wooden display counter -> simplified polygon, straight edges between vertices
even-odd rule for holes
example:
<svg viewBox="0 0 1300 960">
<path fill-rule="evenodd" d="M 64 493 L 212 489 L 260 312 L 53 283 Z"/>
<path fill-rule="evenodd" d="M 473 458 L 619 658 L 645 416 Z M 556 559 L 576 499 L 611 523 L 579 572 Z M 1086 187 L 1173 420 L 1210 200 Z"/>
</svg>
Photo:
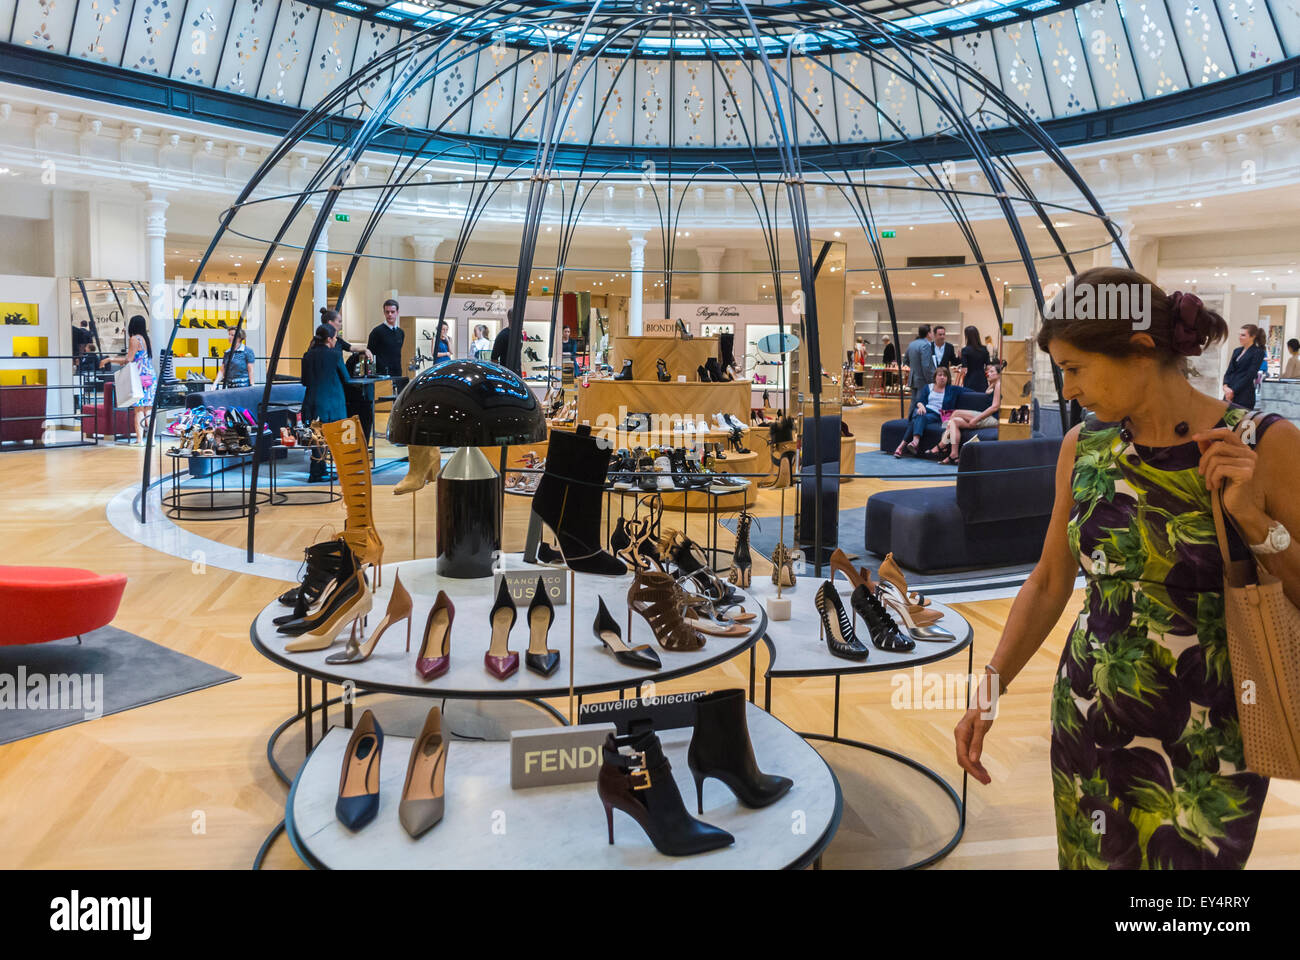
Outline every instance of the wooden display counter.
<svg viewBox="0 0 1300 960">
<path fill-rule="evenodd" d="M 656 360 L 662 358 L 671 377 L 675 380 L 678 375 L 686 375 L 689 381 L 697 381 L 698 367 L 704 365 L 707 360 L 718 355 L 718 337 L 707 338 L 699 337 L 688 340 L 666 337 L 637 337 L 617 336 L 612 339 L 610 362 L 616 372 L 621 371 L 625 359 L 633 360 L 633 376 L 638 379 L 649 380 L 656 379 Z"/>
<path fill-rule="evenodd" d="M 1001 351 L 1007 367 L 1001 373 L 1001 405 L 999 409 L 999 440 L 1029 439 L 1032 435 L 1032 424 L 1009 423 L 1009 418 L 1022 404 L 1032 409 L 1032 372 L 1029 368 L 1029 340 L 1005 340 Z M 1028 385 L 1029 392 L 1024 391 Z"/>
<path fill-rule="evenodd" d="M 577 422 L 589 421 L 594 429 L 601 428 L 601 416 L 612 417 L 617 425 L 629 413 L 646 413 L 663 418 L 661 422 L 689 415 L 710 424 L 715 413 L 730 414 L 742 423 L 749 423 L 751 382 L 746 379 L 722 383 L 703 383 L 693 380 L 686 382 L 635 379 L 631 380 L 591 380 L 586 388 L 579 384 L 576 388 L 578 407 Z"/>
</svg>

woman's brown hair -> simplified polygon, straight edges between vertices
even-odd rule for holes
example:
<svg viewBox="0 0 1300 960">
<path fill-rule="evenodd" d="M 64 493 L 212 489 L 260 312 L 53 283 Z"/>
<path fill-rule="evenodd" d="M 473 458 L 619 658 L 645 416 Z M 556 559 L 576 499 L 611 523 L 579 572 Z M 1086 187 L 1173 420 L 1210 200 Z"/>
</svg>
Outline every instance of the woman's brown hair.
<svg viewBox="0 0 1300 960">
<path fill-rule="evenodd" d="M 1266 347 L 1266 335 L 1264 329 L 1254 324 L 1243 324 L 1242 329 L 1246 331 L 1251 338 L 1253 346 L 1264 348 Z"/>
<path fill-rule="evenodd" d="M 1075 275 L 1047 305 L 1036 345 L 1046 352 L 1052 340 L 1060 340 L 1084 351 L 1119 357 L 1153 354 L 1164 362 L 1184 364 L 1187 357 L 1198 356 L 1209 345 L 1227 338 L 1228 326 L 1219 314 L 1205 307 L 1196 295 L 1179 291 L 1169 294 L 1134 270 L 1100 266 Z M 1147 347 L 1132 340 L 1140 332 L 1150 337 L 1155 347 Z"/>
</svg>

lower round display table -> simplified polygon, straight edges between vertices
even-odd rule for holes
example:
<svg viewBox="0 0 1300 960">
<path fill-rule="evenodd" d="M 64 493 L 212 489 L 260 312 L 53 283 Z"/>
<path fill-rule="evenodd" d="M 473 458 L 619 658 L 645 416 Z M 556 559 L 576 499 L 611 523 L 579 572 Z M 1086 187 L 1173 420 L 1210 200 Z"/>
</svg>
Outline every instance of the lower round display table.
<svg viewBox="0 0 1300 960">
<path fill-rule="evenodd" d="M 631 574 L 616 578 L 566 574 L 567 603 L 558 605 L 547 645 L 561 654 L 560 668 L 548 679 L 527 670 L 521 663 L 528 641 L 525 606 L 520 606 L 510 643 L 521 659 L 520 670 L 502 682 L 486 671 L 483 658 L 490 640 L 489 614 L 495 595 L 492 578 L 461 580 L 439 577 L 433 558 L 388 565 L 383 572 L 385 587 L 375 594 L 369 630 L 373 630 L 384 612 L 393 584 L 399 576 L 413 599 L 411 650 L 405 650 L 405 624 L 381 638 L 369 660 L 357 664 L 328 665 L 325 658 L 342 650 L 346 627 L 331 648 L 307 653 L 286 653 L 283 646 L 291 639 L 277 632 L 272 619 L 289 611 L 277 602 L 267 605 L 253 622 L 249 634 L 254 647 L 269 660 L 297 674 L 298 710 L 271 733 L 267 745 L 268 764 L 287 785 L 291 780 L 275 760 L 274 751 L 279 737 L 296 722 L 303 722 L 306 755 L 314 758 L 314 715 L 319 711 L 322 743 L 329 735 L 329 706 L 342 704 L 344 727 L 352 727 L 354 702 L 359 696 L 376 693 L 449 700 L 519 700 L 538 706 L 563 724 L 569 718 L 542 700 L 566 698 L 570 694 L 569 669 L 572 661 L 574 698 L 579 707 L 583 696 L 603 692 L 638 693 L 647 681 L 658 683 L 692 674 L 749 652 L 749 695 L 753 698 L 755 679 L 754 645 L 765 636 L 768 624 L 763 608 L 751 600 L 745 607 L 757 614 L 747 634 L 736 637 L 709 637 L 704 647 L 696 651 L 668 651 L 658 647 L 645 620 L 639 616 L 619 617 L 624 639 L 631 645 L 649 643 L 658 650 L 663 668 L 652 671 L 624 665 L 610 655 L 591 631 L 601 596 L 612 611 L 624 611 Z M 447 593 L 456 609 L 450 640 L 450 667 L 444 675 L 426 683 L 414 670 L 425 624 L 439 589 Z M 524 564 L 520 554 L 506 556 L 506 569 L 539 573 L 553 568 Z M 329 685 L 340 685 L 345 695 L 331 699 Z M 314 699 L 313 680 L 320 683 L 320 699 Z M 574 632 L 570 657 L 570 622 Z M 278 834 L 278 826 L 262 849 Z"/>
<path fill-rule="evenodd" d="M 251 463 L 251 454 L 199 455 L 170 450 L 165 453 L 171 464 L 169 490 L 161 496 L 161 503 L 169 519 L 200 521 L 230 520 L 244 518 L 259 504 L 270 503 L 270 492 L 259 490 L 254 503 L 249 491 L 246 471 Z M 191 478 L 192 487 L 183 484 L 182 475 L 187 474 L 191 461 L 207 461 L 210 469 L 206 476 Z M 201 484 L 199 480 L 207 480 L 206 487 Z"/>
<path fill-rule="evenodd" d="M 810 576 L 803 580 L 797 593 L 787 589 L 782 594 L 793 602 L 791 620 L 770 623 L 765 641 L 772 658 L 764 679 L 764 708 L 771 709 L 772 680 L 823 677 L 834 678 L 834 699 L 831 734 L 803 733 L 806 738 L 864 750 L 892 760 L 918 772 L 941 789 L 956 809 L 959 821 L 955 832 L 937 851 L 903 867 L 910 870 L 932 864 L 952 852 L 965 831 L 967 776 L 963 771 L 960 795 L 943 777 L 925 765 L 897 751 L 840 736 L 842 678 L 869 673 L 910 671 L 914 667 L 948 659 L 966 650 L 968 678 L 973 667 L 973 632 L 968 620 L 949 607 L 932 601 L 932 608 L 943 615 L 937 626 L 955 636 L 955 642 L 919 641 L 911 652 L 886 652 L 875 647 L 863 622 L 854 617 L 859 639 L 871 649 L 867 661 L 855 661 L 833 656 L 822 638 L 820 620 L 814 605 L 812 585 L 817 581 Z M 765 577 L 761 587 L 755 577 L 754 598 L 764 603 L 776 594 Z M 853 614 L 848 594 L 841 591 L 841 600 L 847 613 Z"/>
<path fill-rule="evenodd" d="M 380 809 L 374 821 L 355 834 L 337 821 L 334 809 L 342 760 L 350 735 L 346 729 L 333 728 L 303 765 L 291 789 L 286 814 L 286 832 L 302 860 L 317 868 L 462 869 L 761 869 L 802 868 L 814 862 L 835 832 L 842 811 L 838 782 L 825 761 L 799 735 L 754 705 L 747 703 L 747 726 L 761 767 L 795 780 L 792 790 L 769 808 L 747 809 L 716 779 L 705 782 L 703 820 L 734 834 L 735 844 L 705 854 L 676 858 L 659 855 L 638 825 L 619 810 L 614 812 L 614 845 L 608 843 L 606 818 L 593 782 L 515 790 L 509 786 L 510 744 L 455 740 L 448 743 L 445 784 L 446 808 L 443 820 L 419 839 L 410 838 L 396 816 L 412 741 L 402 737 L 385 737 L 380 770 Z M 664 731 L 659 736 L 679 789 L 694 816 L 694 785 L 685 759 L 693 730 L 685 728 Z M 797 810 L 801 829 L 790 828 Z"/>
</svg>

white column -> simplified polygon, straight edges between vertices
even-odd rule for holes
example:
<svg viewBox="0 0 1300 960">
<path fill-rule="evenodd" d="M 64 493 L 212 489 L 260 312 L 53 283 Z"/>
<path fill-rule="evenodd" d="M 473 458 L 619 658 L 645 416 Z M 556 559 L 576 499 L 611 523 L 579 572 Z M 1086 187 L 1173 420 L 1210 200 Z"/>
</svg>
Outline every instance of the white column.
<svg viewBox="0 0 1300 960">
<path fill-rule="evenodd" d="M 414 289 L 408 292 L 416 296 L 433 297 L 435 289 L 436 258 L 438 247 L 444 238 L 438 235 L 425 233 L 409 236 L 405 239 L 413 252 L 413 277 Z"/>
<path fill-rule="evenodd" d="M 696 251 L 700 265 L 700 301 L 710 304 L 720 302 L 720 278 L 719 273 L 722 259 L 726 252 L 726 247 L 712 246 L 710 247 L 697 247 Z"/>
<path fill-rule="evenodd" d="M 313 253 L 313 265 L 312 269 L 313 285 L 313 318 L 312 322 L 313 330 L 319 322 L 319 312 L 321 308 L 330 306 L 327 293 L 328 271 L 328 244 L 329 226 L 328 221 L 322 229 L 318 237 Z"/>
<path fill-rule="evenodd" d="M 166 198 L 167 191 L 149 188 L 149 198 L 145 203 L 146 220 L 145 224 L 147 271 L 150 294 L 150 315 L 149 322 L 152 343 L 158 351 L 164 348 L 171 334 L 172 318 L 169 314 L 166 292 L 165 242 L 166 234 L 166 213 L 169 203 Z"/>
<path fill-rule="evenodd" d="M 630 336 L 642 336 L 643 300 L 642 277 L 645 264 L 644 252 L 646 241 L 644 231 L 635 232 L 629 231 L 629 245 L 631 249 L 630 262 L 630 293 L 628 305 L 628 332 Z"/>
</svg>

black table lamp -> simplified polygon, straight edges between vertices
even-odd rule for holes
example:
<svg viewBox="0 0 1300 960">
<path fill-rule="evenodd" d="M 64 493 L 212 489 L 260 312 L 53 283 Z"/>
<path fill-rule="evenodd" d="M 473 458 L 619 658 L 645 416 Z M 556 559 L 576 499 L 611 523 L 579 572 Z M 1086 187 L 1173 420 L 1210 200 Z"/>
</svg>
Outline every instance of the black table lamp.
<svg viewBox="0 0 1300 960">
<path fill-rule="evenodd" d="M 548 433 L 539 401 L 519 375 L 498 364 L 480 360 L 448 359 L 427 368 L 410 383 L 395 402 L 388 426 L 389 441 L 402 445 L 458 448 L 437 477 L 436 551 L 438 575 L 459 578 L 487 577 L 493 573 L 493 559 L 501 548 L 501 523 L 500 476 L 479 448 L 543 441 Z"/>
</svg>

